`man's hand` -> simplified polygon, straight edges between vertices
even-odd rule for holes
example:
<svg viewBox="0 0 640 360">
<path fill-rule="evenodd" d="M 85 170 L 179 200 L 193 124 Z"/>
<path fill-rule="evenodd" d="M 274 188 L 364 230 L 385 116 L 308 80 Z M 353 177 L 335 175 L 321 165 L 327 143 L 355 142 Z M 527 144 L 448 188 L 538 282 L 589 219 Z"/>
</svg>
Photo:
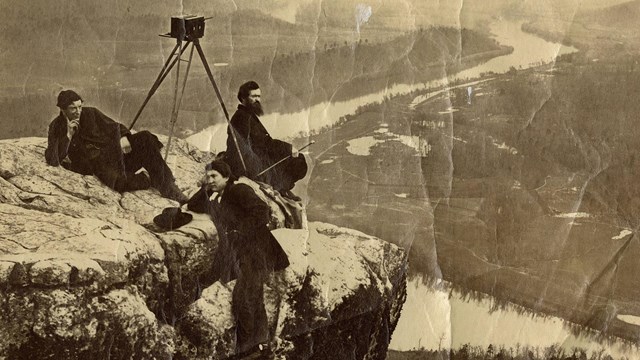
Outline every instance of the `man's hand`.
<svg viewBox="0 0 640 360">
<path fill-rule="evenodd" d="M 298 148 L 297 150 L 295 147 L 292 147 L 292 158 L 297 158 L 299 154 Z"/>
<path fill-rule="evenodd" d="M 131 144 L 126 136 L 125 136 L 120 139 L 120 143 L 123 153 L 126 154 L 130 153 L 132 150 Z"/>
<path fill-rule="evenodd" d="M 196 184 L 198 188 L 200 188 L 206 185 L 207 182 L 206 175 L 204 175 L 198 180 Z"/>
<path fill-rule="evenodd" d="M 67 122 L 67 136 L 70 141 L 76 132 L 79 126 L 79 119 L 75 119 L 77 120 L 71 120 Z"/>
</svg>

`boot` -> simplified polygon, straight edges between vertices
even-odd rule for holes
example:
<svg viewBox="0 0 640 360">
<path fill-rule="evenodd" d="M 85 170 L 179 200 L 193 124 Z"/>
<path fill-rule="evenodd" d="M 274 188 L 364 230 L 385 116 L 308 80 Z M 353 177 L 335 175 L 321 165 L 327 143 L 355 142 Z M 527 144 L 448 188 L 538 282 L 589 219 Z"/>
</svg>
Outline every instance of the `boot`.
<svg viewBox="0 0 640 360">
<path fill-rule="evenodd" d="M 275 359 L 275 353 L 270 344 L 266 343 L 262 343 L 254 346 L 247 350 L 243 352 L 237 353 L 229 358 L 231 360 L 271 360 Z"/>
<path fill-rule="evenodd" d="M 136 174 L 129 174 L 126 178 L 126 182 L 125 186 L 124 191 L 130 191 L 143 190 L 148 189 L 151 185 L 151 181 L 148 175 L 144 171 Z"/>
<path fill-rule="evenodd" d="M 163 197 L 176 201 L 181 205 L 187 203 L 189 199 L 178 187 L 172 180 L 171 182 L 166 182 L 162 187 L 161 185 L 158 189 Z"/>
<path fill-rule="evenodd" d="M 294 194 L 291 190 L 281 190 L 280 193 L 282 197 L 292 200 L 296 202 L 300 202 L 302 199 L 298 196 Z"/>
</svg>

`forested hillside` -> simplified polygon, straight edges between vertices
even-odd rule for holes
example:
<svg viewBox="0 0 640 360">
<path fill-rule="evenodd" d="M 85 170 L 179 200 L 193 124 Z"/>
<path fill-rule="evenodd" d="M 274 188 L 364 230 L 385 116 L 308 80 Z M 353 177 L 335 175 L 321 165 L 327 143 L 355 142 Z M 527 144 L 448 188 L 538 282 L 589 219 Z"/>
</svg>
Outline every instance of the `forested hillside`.
<svg viewBox="0 0 640 360">
<path fill-rule="evenodd" d="M 351 31 L 329 28 L 319 29 L 311 24 L 293 24 L 252 9 L 232 11 L 222 7 L 203 13 L 209 17 L 202 44 L 228 108 L 232 111 L 237 101 L 235 97 L 238 86 L 249 79 L 257 80 L 264 89 L 264 102 L 267 111 L 295 112 L 327 99 L 342 100 L 379 90 L 392 83 L 422 81 L 446 72 L 450 74 L 470 64 L 463 64 L 464 57 L 475 54 L 474 63 L 508 51 L 484 34 L 465 29 L 432 27 L 406 32 L 363 27 L 357 37 Z M 98 107 L 112 117 L 126 124 L 130 123 L 175 43 L 175 41 L 157 36 L 170 30 L 169 16 L 176 10 L 167 5 L 144 7 L 140 4 L 113 5 L 113 9 L 66 3 L 57 7 L 44 2 L 41 6 L 19 6 L 7 8 L 0 16 L 3 24 L 0 38 L 5 56 L 0 58 L 0 69 L 3 81 L 0 91 L 0 109 L 11 119 L 0 124 L 0 137 L 44 136 L 49 121 L 56 115 L 55 96 L 62 89 L 73 88 L 83 95 L 88 105 Z M 187 135 L 224 119 L 220 108 L 200 61 L 196 61 L 191 71 L 178 123 L 178 135 Z M 167 133 L 172 103 L 174 82 L 169 76 L 145 110 L 137 126 Z"/>
</svg>

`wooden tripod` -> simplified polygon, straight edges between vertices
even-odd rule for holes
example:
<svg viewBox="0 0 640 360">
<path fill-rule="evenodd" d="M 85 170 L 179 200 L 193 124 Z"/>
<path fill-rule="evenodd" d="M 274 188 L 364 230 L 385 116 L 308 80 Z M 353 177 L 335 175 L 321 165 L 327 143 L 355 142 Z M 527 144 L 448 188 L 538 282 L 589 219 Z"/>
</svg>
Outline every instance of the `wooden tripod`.
<svg viewBox="0 0 640 360">
<path fill-rule="evenodd" d="M 167 159 L 170 147 L 174 129 L 186 85 L 187 80 L 193 57 L 194 48 L 196 49 L 221 106 L 227 122 L 230 126 L 230 118 L 218 87 L 216 83 L 201 46 L 198 38 L 184 40 L 178 39 L 176 44 L 157 77 L 140 108 L 136 114 L 129 128 L 131 130 L 151 98 L 175 65 L 177 64 L 177 71 L 174 92 L 173 106 L 170 132 L 165 154 L 165 160 Z M 181 59 L 182 54 L 186 51 L 190 44 L 191 46 L 189 57 L 181 90 L 180 89 L 180 63 L 186 60 Z M 239 153 L 241 162 L 246 172 L 246 166 L 239 147 L 235 133 L 232 130 L 231 134 Z M 171 37 L 167 35 L 160 36 Z"/>
</svg>

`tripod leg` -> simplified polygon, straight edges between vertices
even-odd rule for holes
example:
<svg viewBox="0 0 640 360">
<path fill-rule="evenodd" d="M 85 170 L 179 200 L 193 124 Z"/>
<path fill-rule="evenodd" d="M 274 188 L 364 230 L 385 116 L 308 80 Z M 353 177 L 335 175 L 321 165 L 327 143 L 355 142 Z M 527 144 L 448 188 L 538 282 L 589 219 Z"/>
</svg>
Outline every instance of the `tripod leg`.
<svg viewBox="0 0 640 360">
<path fill-rule="evenodd" d="M 160 79 L 163 73 L 164 73 L 173 57 L 176 52 L 180 46 L 180 44 L 181 43 L 177 42 L 170 55 L 165 62 L 156 80 L 156 82 Z"/>
<path fill-rule="evenodd" d="M 179 43 L 175 46 L 169 57 L 167 59 L 163 67 L 156 80 L 149 91 L 143 103 L 136 114 L 129 128 L 130 131 L 137 121 L 142 112 L 150 99 L 155 93 L 158 88 L 176 63 L 182 53 L 186 48 L 190 44 L 187 41 L 187 44 L 179 50 L 179 54 L 176 58 L 174 56 L 178 50 L 180 45 Z M 169 64 L 170 60 L 172 62 Z"/>
<path fill-rule="evenodd" d="M 194 44 L 198 52 L 205 69 L 219 101 L 228 124 L 228 126 L 231 126 L 230 122 L 230 118 L 228 112 L 226 108 L 220 92 L 214 79 L 212 73 L 198 39 L 194 39 Z M 247 170 L 246 165 L 239 147 L 237 138 L 234 131 L 229 131 L 232 137 L 239 155 L 240 161 L 241 159 L 241 164 L 246 174 Z"/>
<path fill-rule="evenodd" d="M 192 60 L 194 47 L 192 45 L 187 66 L 185 73 L 181 92 L 178 98 L 178 85 L 180 69 L 180 64 L 178 64 L 175 88 L 173 109 L 171 121 L 171 126 L 168 141 L 165 152 L 165 161 L 167 160 L 170 148 L 174 130 L 175 124 L 177 121 L 179 111 L 184 94 Z"/>
<path fill-rule="evenodd" d="M 180 108 L 186 86 L 186 84 L 188 77 L 192 61 L 193 55 L 194 47 L 192 46 L 190 53 L 189 59 L 187 64 L 187 68 L 185 73 L 185 77 L 183 81 L 183 85 L 181 93 L 178 104 L 178 108 Z"/>
<path fill-rule="evenodd" d="M 203 51 L 199 43 L 198 39 L 194 39 L 194 43 L 204 66 L 207 74 L 214 89 L 216 93 L 218 99 L 221 105 L 227 121 L 229 121 L 229 115 L 227 110 L 225 106 L 220 92 L 214 79 L 211 71 Z"/>
<path fill-rule="evenodd" d="M 181 54 L 179 54 L 178 59 L 176 70 L 174 92 L 174 96 L 173 100 L 172 113 L 170 122 L 171 124 L 170 133 L 169 137 L 168 144 L 165 151 L 165 163 L 169 153 L 170 143 L 172 138 L 174 126 L 178 115 L 178 106 L 177 108 L 178 100 L 179 82 L 180 74 Z M 181 44 L 181 40 L 179 38 L 178 42 L 179 46 Z"/>
</svg>

